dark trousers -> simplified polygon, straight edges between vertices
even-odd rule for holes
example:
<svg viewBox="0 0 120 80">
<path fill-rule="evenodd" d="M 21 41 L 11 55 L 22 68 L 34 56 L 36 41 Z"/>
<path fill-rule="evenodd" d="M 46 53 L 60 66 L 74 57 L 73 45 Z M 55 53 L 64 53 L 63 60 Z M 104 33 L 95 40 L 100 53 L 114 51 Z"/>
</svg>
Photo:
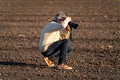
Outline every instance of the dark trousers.
<svg viewBox="0 0 120 80">
<path fill-rule="evenodd" d="M 43 52 L 42 51 L 43 56 L 50 58 L 52 58 L 58 56 L 59 57 L 58 64 L 58 65 L 63 63 L 66 62 L 66 54 L 71 51 L 71 49 L 69 45 L 69 43 L 67 39 L 63 39 L 65 40 L 62 40 L 55 42 L 48 47 L 47 51 Z"/>
</svg>

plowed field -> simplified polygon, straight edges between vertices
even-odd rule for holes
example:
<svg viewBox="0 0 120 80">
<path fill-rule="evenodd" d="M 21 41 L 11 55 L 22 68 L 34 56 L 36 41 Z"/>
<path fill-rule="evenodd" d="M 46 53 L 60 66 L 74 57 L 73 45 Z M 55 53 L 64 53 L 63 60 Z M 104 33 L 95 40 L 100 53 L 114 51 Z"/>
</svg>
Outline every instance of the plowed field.
<svg viewBox="0 0 120 80">
<path fill-rule="evenodd" d="M 120 0 L 0 0 L 0 80 L 120 80 Z M 62 11 L 66 13 L 70 16 L 71 16 L 73 21 L 79 24 L 79 28 L 75 30 L 73 30 L 73 40 L 72 44 L 73 48 L 73 52 L 68 55 L 67 59 L 67 63 L 73 67 L 73 69 L 71 70 L 58 70 L 54 68 L 49 68 L 44 61 L 43 56 L 41 55 L 38 47 L 41 30 L 47 22 L 51 20 L 53 17 L 58 11 Z"/>
</svg>

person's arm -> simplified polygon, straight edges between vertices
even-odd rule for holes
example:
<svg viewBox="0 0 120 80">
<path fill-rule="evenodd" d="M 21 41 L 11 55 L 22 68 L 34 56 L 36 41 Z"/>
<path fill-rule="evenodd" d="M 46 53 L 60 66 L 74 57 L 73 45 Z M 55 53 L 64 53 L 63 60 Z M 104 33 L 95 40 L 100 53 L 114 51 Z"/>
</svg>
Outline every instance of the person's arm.
<svg viewBox="0 0 120 80">
<path fill-rule="evenodd" d="M 68 24 L 66 28 L 67 29 L 61 30 L 60 34 L 60 38 L 61 40 L 66 39 L 68 39 L 70 36 L 70 26 Z"/>
<path fill-rule="evenodd" d="M 67 18 L 63 21 L 61 23 L 64 28 L 66 28 L 68 24 L 71 20 L 71 17 L 65 17 Z"/>
<path fill-rule="evenodd" d="M 71 17 L 67 17 L 65 20 L 60 23 L 54 22 L 52 22 L 47 25 L 48 27 L 48 31 L 51 31 L 49 32 L 59 30 L 63 28 L 65 29 L 67 26 L 69 22 L 70 20 L 71 22 Z"/>
<path fill-rule="evenodd" d="M 54 22 L 52 22 L 48 24 L 47 27 L 47 31 L 50 32 L 59 30 L 63 28 L 62 24 Z"/>
</svg>

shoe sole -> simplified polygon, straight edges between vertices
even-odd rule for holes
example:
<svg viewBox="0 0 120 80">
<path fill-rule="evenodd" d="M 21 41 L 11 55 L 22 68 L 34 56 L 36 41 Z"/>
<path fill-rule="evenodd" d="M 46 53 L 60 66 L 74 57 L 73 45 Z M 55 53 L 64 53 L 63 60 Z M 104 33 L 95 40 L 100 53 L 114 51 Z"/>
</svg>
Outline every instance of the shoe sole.
<svg viewBox="0 0 120 80">
<path fill-rule="evenodd" d="M 56 69 L 63 70 L 61 69 L 67 70 L 71 70 L 73 68 L 58 68 Z"/>
</svg>

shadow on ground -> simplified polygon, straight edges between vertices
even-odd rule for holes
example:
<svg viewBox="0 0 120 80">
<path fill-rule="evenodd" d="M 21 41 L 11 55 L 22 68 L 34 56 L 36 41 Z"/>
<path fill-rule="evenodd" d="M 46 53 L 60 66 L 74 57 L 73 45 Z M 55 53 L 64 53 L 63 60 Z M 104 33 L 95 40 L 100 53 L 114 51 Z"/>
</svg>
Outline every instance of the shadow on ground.
<svg viewBox="0 0 120 80">
<path fill-rule="evenodd" d="M 7 66 L 23 66 L 36 67 L 46 68 L 48 66 L 46 65 L 41 65 L 43 64 L 38 65 L 34 64 L 30 64 L 19 62 L 5 61 L 7 62 L 3 61 L 0 61 L 0 65 Z"/>
</svg>

